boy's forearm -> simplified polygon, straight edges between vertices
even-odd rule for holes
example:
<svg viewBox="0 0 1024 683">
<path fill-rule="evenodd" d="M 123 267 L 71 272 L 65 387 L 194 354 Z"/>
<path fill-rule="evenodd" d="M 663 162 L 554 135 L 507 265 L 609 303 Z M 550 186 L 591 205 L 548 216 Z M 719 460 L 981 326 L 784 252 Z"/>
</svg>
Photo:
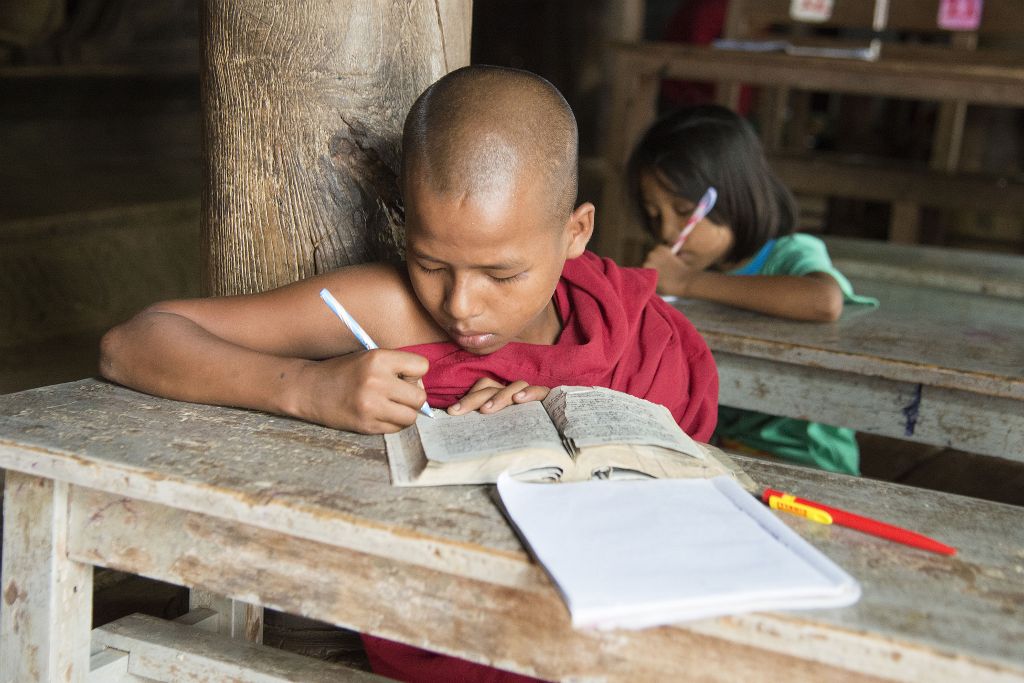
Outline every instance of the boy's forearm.
<svg viewBox="0 0 1024 683">
<path fill-rule="evenodd" d="M 842 309 L 842 295 L 836 283 L 829 277 L 772 275 L 768 276 L 740 276 L 706 271 L 699 274 L 690 284 L 686 296 L 725 304 L 774 316 L 797 320 L 814 321 L 828 321 L 837 319 Z"/>
<path fill-rule="evenodd" d="M 141 391 L 178 400 L 249 408 L 301 417 L 294 387 L 307 360 L 293 358 L 285 358 L 257 352 L 222 340 L 184 317 L 164 312 L 145 312 L 108 332 L 101 341 L 100 372 L 104 377 Z"/>
</svg>

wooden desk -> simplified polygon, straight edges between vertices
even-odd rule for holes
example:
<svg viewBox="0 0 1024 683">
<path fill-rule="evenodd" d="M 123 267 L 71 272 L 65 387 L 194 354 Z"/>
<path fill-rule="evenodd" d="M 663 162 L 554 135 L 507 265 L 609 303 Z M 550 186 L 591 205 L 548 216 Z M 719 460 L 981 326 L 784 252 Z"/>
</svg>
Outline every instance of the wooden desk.
<svg viewBox="0 0 1024 683">
<path fill-rule="evenodd" d="M 824 240 L 834 263 L 839 270 L 849 277 L 901 283 L 1012 299 L 1020 301 L 1024 300 L 1024 257 L 1018 255 L 916 245 L 905 245 L 866 239 L 825 236 Z"/>
<path fill-rule="evenodd" d="M 721 404 L 850 427 L 858 430 L 1024 461 L 1024 302 L 893 282 L 852 278 L 856 292 L 876 297 L 882 302 L 878 309 L 848 305 L 839 321 L 829 324 L 788 321 L 702 301 L 681 301 L 675 305 L 698 327 L 714 353 L 721 379 Z"/>
<path fill-rule="evenodd" d="M 904 524 L 959 547 L 958 557 L 941 557 L 843 529 L 784 519 L 863 583 L 863 600 L 849 609 L 747 615 L 637 632 L 572 631 L 566 610 L 540 568 L 531 562 L 490 498 L 490 486 L 395 490 L 388 483 L 381 438 L 345 433 L 260 413 L 166 401 L 90 380 L 0 397 L 0 466 L 7 469 L 0 649 L 6 681 L 50 680 L 59 672 L 80 681 L 88 664 L 91 565 L 112 567 L 222 594 L 541 677 L 615 681 L 752 679 L 772 670 L 793 681 L 900 680 L 1024 681 L 1024 537 L 1020 508 L 749 459 L 740 461 L 755 480 Z"/>
</svg>

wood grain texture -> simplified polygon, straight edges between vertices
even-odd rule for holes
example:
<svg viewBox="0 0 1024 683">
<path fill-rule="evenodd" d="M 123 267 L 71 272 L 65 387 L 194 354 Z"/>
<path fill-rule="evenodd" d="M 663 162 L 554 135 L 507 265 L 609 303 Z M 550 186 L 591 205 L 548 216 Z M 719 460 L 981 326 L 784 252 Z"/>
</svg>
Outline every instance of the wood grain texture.
<svg viewBox="0 0 1024 683">
<path fill-rule="evenodd" d="M 838 322 L 818 325 L 785 320 L 709 302 L 684 300 L 676 306 L 695 324 L 714 351 L 722 351 L 811 367 L 820 367 L 862 375 L 1024 401 L 1024 347 L 1018 341 L 1024 337 L 1024 305 L 1019 301 L 880 280 L 850 278 L 857 293 L 877 297 L 882 304 L 876 309 L 848 304 Z"/>
<path fill-rule="evenodd" d="M 880 298 L 879 309 L 848 305 L 839 321 L 825 325 L 784 320 L 705 301 L 681 301 L 675 305 L 697 326 L 716 358 L 722 377 L 721 403 L 773 414 L 808 419 L 855 428 L 859 430 L 1024 461 L 1024 347 L 1018 342 L 1024 334 L 1024 302 L 894 281 L 859 279 L 851 278 L 856 292 Z"/>
<path fill-rule="evenodd" d="M 716 350 L 714 354 L 720 377 L 719 404 L 782 416 L 844 426 L 863 432 L 947 447 L 1024 462 L 1024 411 L 1019 400 L 869 376 L 800 363 L 791 363 Z"/>
<path fill-rule="evenodd" d="M 200 585 L 245 600 L 506 669 L 554 680 L 657 681 L 687 676 L 701 680 L 728 681 L 755 675 L 766 666 L 785 671 L 792 681 L 871 679 L 827 664 L 763 650 L 737 661 L 738 648 L 727 640 L 666 628 L 637 632 L 572 631 L 564 605 L 541 572 L 530 590 L 514 589 L 307 541 L 235 523 L 225 523 L 208 516 L 80 489 L 72 524 L 76 541 L 71 556 L 90 562 L 127 567 L 136 572 L 186 585 Z"/>
<path fill-rule="evenodd" d="M 69 485 L 65 482 L 41 478 L 17 472 L 7 472 L 5 485 L 2 584 L 2 605 L 0 611 L 0 680 L 4 683 L 58 682 L 77 683 L 88 669 L 92 590 L 92 567 L 68 559 L 68 507 Z"/>
<path fill-rule="evenodd" d="M 221 683 L 225 681 L 244 681 L 254 683 L 285 683 L 289 681 L 302 681 L 306 683 L 383 683 L 387 680 L 369 673 L 273 648 L 238 641 L 222 635 L 214 635 L 193 627 L 140 614 L 133 614 L 98 628 L 93 633 L 94 646 L 102 646 L 130 653 L 127 671 L 131 675 L 154 681 L 165 681 L 175 683 Z"/>
<path fill-rule="evenodd" d="M 857 279 L 890 282 L 1019 300 L 1024 300 L 1024 257 L 1018 255 L 919 245 L 899 245 L 864 239 L 823 236 L 834 265 L 847 276 Z"/>
<path fill-rule="evenodd" d="M 204 271 L 209 294 L 259 292 L 347 264 L 396 257 L 401 240 L 403 210 L 396 178 L 400 157 L 400 132 L 409 106 L 425 87 L 450 70 L 468 63 L 472 0 L 405 1 L 401 0 L 303 0 L 299 2 L 244 0 L 220 2 L 202 2 L 202 85 L 205 153 L 208 169 L 203 205 L 204 242 L 209 246 Z"/>
<path fill-rule="evenodd" d="M 253 412 L 172 402 L 91 380 L 0 397 L 0 466 L 71 482 L 74 558 L 182 583 L 454 653 L 508 668 L 542 675 L 614 680 L 670 680 L 687 672 L 713 680 L 733 680 L 763 671 L 766 662 L 794 672 L 795 680 L 841 680 L 845 675 L 914 680 L 1024 680 L 1020 643 L 1024 638 L 1024 536 L 1017 507 L 737 457 L 755 481 L 918 530 L 959 548 L 956 558 L 939 557 L 839 527 L 817 526 L 789 516 L 783 520 L 857 578 L 865 588 L 862 600 L 850 609 L 748 615 L 635 633 L 571 632 L 567 614 L 542 571 L 530 561 L 484 487 L 390 488 L 379 437 L 364 437 Z"/>
</svg>

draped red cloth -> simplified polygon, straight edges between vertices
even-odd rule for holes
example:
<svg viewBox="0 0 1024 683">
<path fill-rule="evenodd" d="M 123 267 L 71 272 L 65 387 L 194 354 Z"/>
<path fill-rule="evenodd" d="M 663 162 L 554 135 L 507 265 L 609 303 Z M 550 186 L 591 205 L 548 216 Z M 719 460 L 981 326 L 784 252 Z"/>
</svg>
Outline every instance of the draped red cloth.
<svg viewBox="0 0 1024 683">
<path fill-rule="evenodd" d="M 459 400 L 480 377 L 488 377 L 505 384 L 519 379 L 540 386 L 576 385 L 610 387 L 666 406 L 683 430 L 697 441 L 709 440 L 717 418 L 718 376 L 709 348 L 691 323 L 682 314 L 655 295 L 656 271 L 620 267 L 587 251 L 581 257 L 567 261 L 553 298 L 564 329 L 554 345 L 510 343 L 488 356 L 473 355 L 448 342 L 417 345 L 401 349 L 419 354 L 430 360 L 430 369 L 423 379 L 431 407 L 444 408 Z M 444 681 L 521 682 L 533 679 L 378 638 L 364 635 L 363 640 L 375 673 L 400 680 L 422 682 Z"/>
</svg>

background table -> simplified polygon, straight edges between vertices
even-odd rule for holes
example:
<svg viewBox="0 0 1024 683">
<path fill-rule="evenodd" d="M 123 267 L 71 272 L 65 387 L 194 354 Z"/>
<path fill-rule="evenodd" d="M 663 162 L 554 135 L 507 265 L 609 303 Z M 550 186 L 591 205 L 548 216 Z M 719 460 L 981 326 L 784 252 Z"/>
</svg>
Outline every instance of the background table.
<svg viewBox="0 0 1024 683">
<path fill-rule="evenodd" d="M 355 435 L 261 413 L 161 400 L 98 381 L 88 380 L 0 397 L 0 466 L 7 469 L 0 647 L 6 681 L 48 680 L 56 671 L 72 680 L 88 666 L 91 565 L 105 566 L 194 587 L 541 677 L 617 681 L 698 679 L 732 681 L 783 671 L 789 680 L 836 681 L 859 679 L 1008 681 L 1024 679 L 1024 536 L 1020 508 L 749 459 L 739 462 L 760 483 L 874 515 L 937 537 L 961 549 L 954 559 L 930 554 L 844 529 L 784 516 L 784 520 L 863 583 L 864 595 L 857 605 L 845 609 L 745 615 L 635 632 L 573 631 L 564 606 L 541 569 L 530 561 L 484 486 L 396 489 L 389 486 L 381 438 Z"/>
<path fill-rule="evenodd" d="M 1024 255 L 999 253 L 944 247 L 902 244 L 859 238 L 823 236 L 834 265 L 845 275 L 855 278 L 895 282 L 1018 300 L 1024 300 Z"/>
<path fill-rule="evenodd" d="M 847 304 L 840 320 L 834 323 L 810 323 L 784 320 L 709 302 L 682 300 L 675 304 L 697 327 L 712 350 L 719 369 L 721 384 L 720 402 L 725 405 L 849 427 L 862 431 L 1024 461 L 1024 301 L 932 288 L 924 285 L 851 278 L 856 292 L 880 299 L 879 309 Z"/>
</svg>

